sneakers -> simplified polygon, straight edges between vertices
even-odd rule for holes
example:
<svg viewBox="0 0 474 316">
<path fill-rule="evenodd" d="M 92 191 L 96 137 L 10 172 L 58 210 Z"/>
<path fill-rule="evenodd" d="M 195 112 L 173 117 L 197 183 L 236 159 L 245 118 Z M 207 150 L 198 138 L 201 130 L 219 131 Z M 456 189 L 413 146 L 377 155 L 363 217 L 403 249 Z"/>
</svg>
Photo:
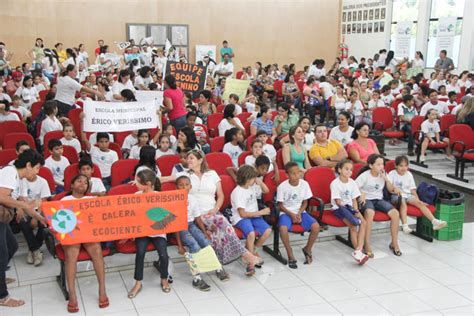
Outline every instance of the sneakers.
<svg viewBox="0 0 474 316">
<path fill-rule="evenodd" d="M 432 223 L 433 225 L 433 230 L 439 230 L 447 226 L 447 222 L 445 221 L 440 220 L 436 219 L 434 219 Z"/>
<path fill-rule="evenodd" d="M 225 282 L 229 280 L 230 278 L 227 272 L 223 269 L 216 271 L 216 274 L 220 281 Z"/>
<path fill-rule="evenodd" d="M 414 231 L 407 225 L 409 224 L 404 224 L 402 227 L 402 229 L 403 233 L 408 234 L 412 233 Z"/>
<path fill-rule="evenodd" d="M 32 251 L 28 251 L 27 257 L 26 258 L 26 262 L 29 264 L 33 264 L 34 262 L 33 253 Z"/>
<path fill-rule="evenodd" d="M 33 252 L 33 257 L 34 261 L 33 264 L 34 266 L 38 266 L 42 264 L 43 259 L 43 255 L 42 251 L 38 250 L 37 250 Z"/>
<path fill-rule="evenodd" d="M 357 250 L 352 253 L 352 257 L 357 261 L 359 265 L 363 265 L 369 258 L 366 254 L 362 253 L 362 251 L 358 250 Z"/>
<path fill-rule="evenodd" d="M 197 289 L 198 289 L 203 292 L 210 291 L 210 287 L 211 288 L 204 280 L 200 279 L 195 279 L 194 281 L 193 279 L 192 286 Z"/>
</svg>

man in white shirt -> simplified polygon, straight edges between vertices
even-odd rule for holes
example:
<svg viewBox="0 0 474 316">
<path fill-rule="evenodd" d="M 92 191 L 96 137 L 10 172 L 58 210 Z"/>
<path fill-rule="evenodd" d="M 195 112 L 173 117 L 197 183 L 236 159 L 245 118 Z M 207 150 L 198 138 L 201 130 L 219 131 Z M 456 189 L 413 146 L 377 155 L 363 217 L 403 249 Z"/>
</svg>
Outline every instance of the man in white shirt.
<svg viewBox="0 0 474 316">
<path fill-rule="evenodd" d="M 214 72 L 214 76 L 217 76 L 218 78 L 219 79 L 223 77 L 227 78 L 233 76 L 234 68 L 233 63 L 229 61 L 230 57 L 229 54 L 225 54 L 224 57 L 224 61 L 218 64 L 215 68 Z"/>
<path fill-rule="evenodd" d="M 438 92 L 435 90 L 430 90 L 429 95 L 430 102 L 428 102 L 422 106 L 420 113 L 421 116 L 425 116 L 428 112 L 431 109 L 435 109 L 438 113 L 438 117 L 440 117 L 444 115 L 449 113 L 449 108 L 447 104 L 447 103 L 438 100 Z"/>
</svg>

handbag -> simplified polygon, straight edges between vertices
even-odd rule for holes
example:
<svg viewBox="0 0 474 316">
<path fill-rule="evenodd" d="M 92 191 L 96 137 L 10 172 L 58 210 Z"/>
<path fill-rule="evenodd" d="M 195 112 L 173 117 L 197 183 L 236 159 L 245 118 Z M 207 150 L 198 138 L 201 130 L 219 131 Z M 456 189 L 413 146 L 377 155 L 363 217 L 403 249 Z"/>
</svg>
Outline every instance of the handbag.
<svg viewBox="0 0 474 316">
<path fill-rule="evenodd" d="M 0 222 L 2 223 L 9 224 L 12 220 L 14 216 L 14 212 L 13 209 L 8 208 L 4 206 L 0 205 Z"/>
</svg>

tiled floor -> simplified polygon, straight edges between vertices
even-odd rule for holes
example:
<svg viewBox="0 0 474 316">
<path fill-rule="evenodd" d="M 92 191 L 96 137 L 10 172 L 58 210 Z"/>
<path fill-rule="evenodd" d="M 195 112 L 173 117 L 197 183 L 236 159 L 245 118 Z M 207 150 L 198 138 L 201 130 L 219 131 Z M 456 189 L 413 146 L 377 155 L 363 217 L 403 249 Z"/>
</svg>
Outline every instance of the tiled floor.
<svg viewBox="0 0 474 316">
<path fill-rule="evenodd" d="M 461 241 L 428 243 L 413 236 L 400 234 L 400 245 L 403 255 L 395 258 L 388 249 L 389 233 L 374 235 L 373 242 L 376 257 L 363 266 L 357 266 L 350 256 L 350 249 L 334 240 L 317 242 L 314 250 L 315 262 L 309 266 L 303 265 L 303 256 L 301 252 L 301 241 L 294 244 L 299 266 L 297 270 L 290 270 L 264 253 L 265 264 L 254 277 L 248 278 L 243 274 L 244 268 L 240 262 L 235 262 L 226 267 L 231 276 L 231 281 L 222 283 L 212 274 L 203 276 L 213 289 L 205 294 L 192 288 L 190 275 L 185 263 L 176 261 L 173 265 L 174 282 L 171 293 L 165 294 L 160 290 L 158 273 L 151 267 L 146 268 L 143 291 L 133 300 L 127 299 L 127 291 L 133 284 L 132 256 L 115 255 L 107 259 L 107 288 L 111 306 L 101 311 L 97 305 L 97 285 L 95 276 L 88 273 L 81 273 L 77 283 L 80 303 L 80 315 L 185 315 L 194 314 L 217 315 L 290 315 L 316 314 L 323 315 L 348 314 L 373 315 L 385 314 L 402 315 L 474 315 L 474 223 L 464 224 L 464 235 Z M 14 309 L 0 308 L 0 316 L 31 315 L 66 315 L 66 302 L 53 278 L 58 270 L 57 262 L 45 254 L 45 263 L 37 269 L 24 263 L 24 245 L 13 260 L 8 276 L 17 278 L 21 281 L 9 289 L 12 295 L 26 300 L 26 306 Z M 82 263 L 79 268 L 83 271 L 87 269 L 87 263 Z M 151 261 L 156 254 L 150 253 L 146 257 Z M 175 258 L 174 250 L 170 248 L 170 255 Z"/>
</svg>

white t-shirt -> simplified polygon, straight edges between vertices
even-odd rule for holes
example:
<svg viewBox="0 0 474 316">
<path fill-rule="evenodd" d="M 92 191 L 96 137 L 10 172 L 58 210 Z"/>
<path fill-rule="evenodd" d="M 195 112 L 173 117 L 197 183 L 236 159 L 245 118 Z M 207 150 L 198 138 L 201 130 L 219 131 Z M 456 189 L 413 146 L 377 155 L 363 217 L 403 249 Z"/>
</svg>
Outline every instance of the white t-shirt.
<svg viewBox="0 0 474 316">
<path fill-rule="evenodd" d="M 44 139 L 45 134 L 51 131 L 55 131 L 60 130 L 60 132 L 63 128 L 63 127 L 61 123 L 57 117 L 53 116 L 54 117 L 46 116 L 46 117 L 42 122 L 40 133 L 39 137 L 41 145 L 43 145 Z"/>
<path fill-rule="evenodd" d="M 151 84 L 153 81 L 152 77 L 150 76 L 146 78 L 144 78 L 139 75 L 135 77 L 134 86 L 137 90 L 141 90 L 142 88 L 139 86 L 142 85 L 147 88 L 148 88 L 149 84 Z"/>
<path fill-rule="evenodd" d="M 60 140 L 63 145 L 73 146 L 78 154 L 82 151 L 81 145 L 78 139 L 74 138 L 73 138 L 70 140 L 68 140 L 64 137 L 60 139 Z"/>
<path fill-rule="evenodd" d="M 338 209 L 339 207 L 336 202 L 336 199 L 340 199 L 344 205 L 348 205 L 352 206 L 352 200 L 355 199 L 361 195 L 360 191 L 356 183 L 353 179 L 349 178 L 347 183 L 342 182 L 339 177 L 334 180 L 330 183 L 331 199 L 332 209 Z"/>
<path fill-rule="evenodd" d="M 218 126 L 219 134 L 219 136 L 225 136 L 225 132 L 230 129 L 234 127 L 236 127 L 229 123 L 227 119 L 222 119 Z M 240 128 L 244 129 L 244 128 L 239 118 L 235 117 L 234 118 L 234 119 L 236 123 Z"/>
<path fill-rule="evenodd" d="M 174 155 L 177 153 L 171 148 L 170 148 L 166 151 L 164 151 L 164 152 L 159 149 L 156 150 L 156 154 L 155 155 L 156 159 L 157 159 L 163 156 L 170 155 Z"/>
<path fill-rule="evenodd" d="M 67 76 L 59 77 L 57 85 L 57 91 L 55 96 L 55 100 L 59 101 L 72 106 L 75 102 L 75 93 L 80 90 L 83 86 L 71 77 L 66 75 Z"/>
<path fill-rule="evenodd" d="M 198 201 L 200 214 L 203 215 L 207 214 L 210 210 L 214 208 L 216 204 L 216 195 L 218 183 L 222 181 L 221 180 L 217 173 L 213 170 L 210 170 L 201 175 L 201 179 L 192 172 L 186 171 L 177 173 L 176 176 L 177 177 L 184 175 L 190 178 L 192 187 L 189 193 L 191 195 Z"/>
<path fill-rule="evenodd" d="M 137 137 L 133 137 L 130 133 L 130 135 L 126 136 L 122 145 L 122 149 L 126 149 L 131 150 L 132 146 L 134 146 L 138 141 Z"/>
<path fill-rule="evenodd" d="M 453 91 L 457 94 L 461 93 L 460 92 L 460 88 L 458 84 L 455 86 L 451 86 L 453 85 L 450 84 L 446 85 L 446 92 L 448 93 L 452 91 Z"/>
<path fill-rule="evenodd" d="M 289 182 L 289 180 L 284 181 L 278 186 L 277 191 L 277 202 L 282 202 L 284 207 L 293 213 L 297 214 L 303 202 L 307 200 L 313 196 L 311 189 L 307 181 L 300 179 L 297 186 L 292 186 Z M 280 213 L 281 216 L 285 213 Z"/>
<path fill-rule="evenodd" d="M 23 179 L 25 185 L 27 190 L 27 194 L 28 200 L 32 201 L 33 200 L 37 200 L 47 198 L 49 198 L 51 195 L 50 189 L 48 183 L 45 179 L 40 176 L 37 176 L 35 180 L 30 182 L 29 180 Z"/>
<path fill-rule="evenodd" d="M 22 115 L 23 118 L 30 116 L 31 112 L 29 110 L 22 106 L 18 106 L 18 107 L 11 106 L 10 109 L 18 112 Z"/>
<path fill-rule="evenodd" d="M 127 158 L 132 159 L 140 159 L 140 151 L 142 147 L 141 147 L 137 144 L 135 145 L 133 145 L 130 151 L 129 157 Z M 158 157 L 156 150 L 155 153 L 155 159 L 159 158 Z M 150 141 L 150 146 L 154 147 L 153 143 L 151 142 Z"/>
<path fill-rule="evenodd" d="M 436 121 L 430 122 L 429 120 L 425 120 L 421 125 L 421 131 L 431 138 L 433 138 L 437 135 L 435 134 L 440 132 L 440 127 L 438 122 Z"/>
<path fill-rule="evenodd" d="M 21 88 L 16 91 L 15 95 L 19 96 L 22 100 L 22 104 L 25 108 L 30 109 L 33 103 L 37 102 L 37 97 L 39 97 L 39 96 L 38 92 L 34 86 L 30 88 L 24 87 Z"/>
<path fill-rule="evenodd" d="M 368 105 L 368 109 L 372 109 L 378 107 L 385 107 L 385 103 L 381 99 L 377 100 L 377 103 L 374 99 L 370 99 L 372 100 L 369 100 Z"/>
<path fill-rule="evenodd" d="M 89 142 L 91 145 L 95 145 L 97 142 L 97 133 L 94 133 L 89 136 Z M 109 133 L 107 133 L 109 137 L 109 141 L 112 142 L 114 142 L 114 138 L 113 134 Z"/>
<path fill-rule="evenodd" d="M 438 115 L 442 116 L 449 113 L 449 108 L 447 103 L 440 101 L 438 101 L 437 104 L 433 104 L 430 102 L 425 103 L 422 107 L 420 111 L 420 115 L 423 116 L 425 116 L 428 112 L 429 110 L 434 109 L 438 112 Z"/>
<path fill-rule="evenodd" d="M 385 185 L 384 179 L 380 176 L 375 177 L 371 175 L 370 170 L 367 170 L 358 177 L 357 176 L 356 182 L 361 192 L 365 193 L 366 200 L 370 200 L 383 199 L 383 189 Z"/>
<path fill-rule="evenodd" d="M 319 85 L 320 89 L 323 89 L 323 92 L 324 100 L 328 100 L 332 95 L 333 97 L 333 93 L 332 91 L 333 87 L 330 83 L 326 82 L 321 82 Z"/>
<path fill-rule="evenodd" d="M 52 156 L 49 156 L 45 161 L 45 167 L 46 167 L 51 170 L 54 179 L 56 183 L 64 183 L 64 172 L 65 170 L 70 164 L 67 158 L 63 156 L 62 155 L 59 161 L 54 160 Z"/>
<path fill-rule="evenodd" d="M 269 157 L 270 161 L 270 162 L 275 158 L 277 154 L 275 149 L 273 145 L 269 144 L 265 143 L 267 144 L 264 144 L 262 149 L 264 154 L 268 157 Z"/>
<path fill-rule="evenodd" d="M 388 174 L 388 178 L 394 186 L 400 189 L 402 197 L 406 199 L 411 197 L 412 195 L 411 190 L 416 189 L 416 184 L 413 176 L 411 172 L 407 171 L 404 175 L 400 175 L 397 171 L 398 170 L 393 170 Z"/>
<path fill-rule="evenodd" d="M 19 117 L 15 113 L 9 112 L 8 114 L 4 115 L 5 114 L 0 114 L 0 122 L 13 121 L 20 121 Z"/>
<path fill-rule="evenodd" d="M 71 200 L 76 200 L 88 198 L 93 198 L 93 196 L 82 196 L 84 197 L 77 199 L 79 198 L 75 198 L 73 195 L 68 195 L 64 197 L 60 200 L 64 201 Z"/>
<path fill-rule="evenodd" d="M 106 192 L 106 189 L 101 179 L 96 177 L 91 177 L 90 181 L 91 183 L 91 187 L 90 192 L 93 193 L 101 193 Z"/>
<path fill-rule="evenodd" d="M 114 95 L 120 95 L 121 91 L 127 89 L 131 90 L 134 94 L 135 93 L 135 89 L 131 80 L 129 80 L 124 84 L 118 81 L 114 82 L 113 86 L 112 87 L 112 91 Z"/>
<path fill-rule="evenodd" d="M 258 207 L 257 196 L 261 195 L 262 191 L 260 185 L 255 184 L 246 189 L 241 186 L 237 186 L 231 193 L 232 215 L 230 219 L 231 223 L 235 225 L 242 219 L 238 210 L 239 208 L 243 208 L 247 212 L 256 212 L 259 210 Z"/>
<path fill-rule="evenodd" d="M 245 157 L 244 165 L 250 165 L 256 167 L 255 161 L 256 163 L 256 159 L 253 155 L 249 155 Z M 273 164 L 270 158 L 270 163 L 268 171 L 269 172 L 273 171 Z M 265 153 L 264 155 L 266 156 Z"/>
<path fill-rule="evenodd" d="M 305 137 L 303 140 L 303 145 L 306 151 L 309 151 L 314 144 L 315 140 L 315 137 L 314 132 L 308 132 L 310 133 L 305 133 Z M 274 150 L 275 150 L 273 146 L 272 146 Z M 276 155 L 276 150 L 275 153 Z"/>
<path fill-rule="evenodd" d="M 358 100 L 356 100 L 353 107 L 352 112 L 354 116 L 362 116 L 362 111 L 364 108 L 363 104 Z M 347 101 L 344 109 L 348 111 L 352 106 L 352 103 L 349 101 Z"/>
<path fill-rule="evenodd" d="M 463 105 L 464 104 L 460 104 L 456 106 L 455 106 L 451 112 L 451 114 L 457 115 L 458 111 L 462 109 Z"/>
<path fill-rule="evenodd" d="M 20 178 L 17 171 L 16 167 L 12 166 L 6 166 L 0 170 L 0 188 L 6 188 L 12 190 L 11 195 L 12 199 L 17 199 L 20 197 L 27 197 L 27 189 L 23 182 Z"/>
<path fill-rule="evenodd" d="M 396 99 L 394 97 L 391 93 L 387 95 L 381 94 L 380 99 L 381 100 L 383 101 L 386 106 L 390 106 L 393 101 Z"/>
<path fill-rule="evenodd" d="M 227 78 L 231 78 L 233 75 L 234 70 L 234 66 L 232 62 L 228 62 L 227 64 L 224 64 L 224 62 L 220 62 L 216 67 L 215 66 L 214 73 L 219 72 L 229 72 L 233 73 Z"/>
<path fill-rule="evenodd" d="M 351 137 L 352 134 L 354 129 L 351 125 L 346 132 L 341 132 L 339 126 L 335 126 L 335 127 L 331 129 L 329 137 L 329 139 L 338 141 L 344 146 L 345 146 L 353 141 Z"/>
<path fill-rule="evenodd" d="M 238 158 L 243 151 L 241 147 L 237 145 L 234 145 L 230 142 L 229 142 L 225 144 L 223 148 L 223 152 L 228 154 L 231 158 L 234 165 L 234 166 L 238 168 Z"/>
<path fill-rule="evenodd" d="M 405 119 L 409 119 L 411 120 L 414 116 L 418 115 L 418 113 L 415 107 L 413 106 L 410 108 L 407 107 L 404 103 L 400 103 L 398 107 L 398 111 L 397 115 L 399 116 L 403 116 Z M 403 126 L 407 123 L 404 122 L 400 122 L 400 125 Z"/>
<path fill-rule="evenodd" d="M 195 218 L 199 217 L 201 215 L 200 213 L 199 204 L 195 197 L 190 194 L 188 194 L 188 222 L 193 222 Z"/>
<path fill-rule="evenodd" d="M 94 163 L 98 165 L 101 172 L 102 178 L 106 178 L 111 176 L 111 169 L 112 165 L 114 162 L 119 160 L 116 152 L 112 150 L 106 151 L 108 152 L 101 151 L 98 147 L 92 146 L 91 145 L 90 153 L 93 164 Z"/>
</svg>

